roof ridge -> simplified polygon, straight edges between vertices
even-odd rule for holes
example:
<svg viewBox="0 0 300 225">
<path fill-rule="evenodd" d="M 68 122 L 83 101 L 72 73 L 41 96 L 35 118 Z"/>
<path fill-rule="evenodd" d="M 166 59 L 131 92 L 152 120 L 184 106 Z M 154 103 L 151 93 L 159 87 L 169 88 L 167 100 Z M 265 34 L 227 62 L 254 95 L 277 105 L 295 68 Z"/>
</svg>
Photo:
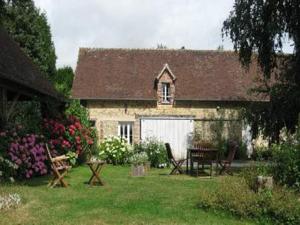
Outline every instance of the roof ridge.
<svg viewBox="0 0 300 225">
<path fill-rule="evenodd" d="M 212 50 L 206 49 L 208 50 L 200 49 L 178 49 L 172 48 L 166 49 L 148 48 L 112 48 L 94 47 L 79 47 L 79 52 L 84 52 L 107 51 L 164 51 L 187 52 L 199 52 L 206 53 L 204 52 L 219 53 L 237 53 L 233 50 L 216 50 L 210 49 Z"/>
</svg>

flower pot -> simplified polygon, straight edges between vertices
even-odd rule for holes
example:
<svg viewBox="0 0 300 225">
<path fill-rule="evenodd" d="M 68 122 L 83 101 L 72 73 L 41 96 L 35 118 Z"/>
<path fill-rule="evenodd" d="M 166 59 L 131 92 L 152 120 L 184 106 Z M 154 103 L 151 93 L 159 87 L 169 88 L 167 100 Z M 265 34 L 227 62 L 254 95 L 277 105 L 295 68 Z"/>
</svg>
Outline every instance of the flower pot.
<svg viewBox="0 0 300 225">
<path fill-rule="evenodd" d="M 145 176 L 145 171 L 146 173 L 145 166 L 143 165 L 132 165 L 131 168 L 131 172 L 132 176 Z"/>
<path fill-rule="evenodd" d="M 151 162 L 146 162 L 144 166 L 145 168 L 145 172 L 149 172 L 151 167 Z"/>
<path fill-rule="evenodd" d="M 256 188 L 258 192 L 262 191 L 263 190 L 272 190 L 273 188 L 273 177 L 271 176 L 257 176 L 256 183 L 257 188 L 256 186 Z"/>
</svg>

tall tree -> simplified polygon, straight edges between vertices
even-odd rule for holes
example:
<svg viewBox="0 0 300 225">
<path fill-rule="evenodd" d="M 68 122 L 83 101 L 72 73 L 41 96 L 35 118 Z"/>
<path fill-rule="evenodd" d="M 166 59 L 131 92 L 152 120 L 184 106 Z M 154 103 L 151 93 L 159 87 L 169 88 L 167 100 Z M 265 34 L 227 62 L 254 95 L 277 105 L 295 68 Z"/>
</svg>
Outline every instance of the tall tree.
<svg viewBox="0 0 300 225">
<path fill-rule="evenodd" d="M 5 3 L 4 0 L 0 0 L 0 27 L 2 25 L 2 21 L 4 17 L 4 13 L 5 11 L 4 7 Z"/>
<path fill-rule="evenodd" d="M 70 95 L 71 87 L 72 89 L 72 84 L 74 76 L 73 70 L 71 67 L 67 66 L 65 66 L 65 67 L 57 69 L 57 71 L 55 75 L 52 80 L 54 84 L 56 89 L 67 97 Z"/>
<path fill-rule="evenodd" d="M 270 99 L 270 104 L 253 105 L 248 112 L 248 117 L 252 125 L 252 129 L 255 135 L 260 128 L 266 136 L 271 136 L 273 141 L 278 139 L 280 130 L 284 127 L 293 132 L 298 122 L 298 117 L 300 110 L 300 4 L 299 0 L 235 0 L 234 7 L 226 21 L 224 21 L 223 34 L 229 36 L 234 44 L 234 49 L 239 52 L 239 57 L 242 64 L 247 67 L 253 60 L 257 60 L 263 73 L 262 81 L 262 85 L 253 91 L 266 94 Z M 288 55 L 282 53 L 282 49 L 287 40 L 293 43 L 293 53 Z"/>
<path fill-rule="evenodd" d="M 56 69 L 55 65 L 56 61 L 56 57 L 54 45 L 51 39 L 51 34 L 50 27 L 47 21 L 46 14 L 40 11 L 34 4 L 33 0 L 1 0 L 4 4 L 4 11 L 3 26 L 11 35 L 14 40 L 19 43 L 20 46 L 24 51 L 34 62 L 39 67 L 41 71 L 48 75 L 50 77 L 54 75 Z"/>
</svg>

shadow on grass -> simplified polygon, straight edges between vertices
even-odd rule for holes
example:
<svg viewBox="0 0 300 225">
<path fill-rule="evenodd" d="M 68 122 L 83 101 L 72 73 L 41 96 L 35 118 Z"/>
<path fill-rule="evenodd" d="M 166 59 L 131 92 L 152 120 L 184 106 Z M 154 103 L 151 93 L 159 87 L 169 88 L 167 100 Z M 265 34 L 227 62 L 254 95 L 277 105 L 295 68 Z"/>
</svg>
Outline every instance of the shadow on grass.
<svg viewBox="0 0 300 225">
<path fill-rule="evenodd" d="M 20 181 L 21 184 L 24 185 L 32 187 L 39 186 L 47 186 L 49 182 L 52 178 L 51 174 L 46 176 L 37 177 L 27 180 Z"/>
</svg>

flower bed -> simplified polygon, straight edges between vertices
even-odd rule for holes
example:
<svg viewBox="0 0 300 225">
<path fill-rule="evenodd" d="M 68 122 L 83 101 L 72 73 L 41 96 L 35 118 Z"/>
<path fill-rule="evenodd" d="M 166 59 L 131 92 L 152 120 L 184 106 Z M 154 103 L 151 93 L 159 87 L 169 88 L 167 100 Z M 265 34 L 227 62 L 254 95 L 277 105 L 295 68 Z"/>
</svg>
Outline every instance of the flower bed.
<svg viewBox="0 0 300 225">
<path fill-rule="evenodd" d="M 43 135 L 39 134 L 30 134 L 26 133 L 22 126 L 0 132 L 0 158 L 1 162 L 0 169 L 0 180 L 7 179 L 12 179 L 12 177 L 23 178 L 30 178 L 34 176 L 40 176 L 48 173 L 48 169 L 46 149 L 46 144 L 48 144 L 52 155 L 54 156 L 64 154 L 81 156 L 89 150 L 94 143 L 96 137 L 95 132 L 91 129 L 82 125 L 79 119 L 73 116 L 70 116 L 64 119 L 44 119 L 42 131 Z"/>
<path fill-rule="evenodd" d="M 132 153 L 132 147 L 128 144 L 121 138 L 113 136 L 112 136 L 105 138 L 103 142 L 100 143 L 99 150 L 99 157 L 104 160 L 115 165 L 127 163 Z"/>
<path fill-rule="evenodd" d="M 51 150 L 52 149 L 58 151 L 61 153 L 66 153 L 70 151 L 74 152 L 78 155 L 82 154 L 92 146 L 96 137 L 95 133 L 89 128 L 85 127 L 80 123 L 79 119 L 73 116 L 69 116 L 66 120 L 44 119 L 43 129 L 46 136 L 48 137 Z"/>
</svg>

